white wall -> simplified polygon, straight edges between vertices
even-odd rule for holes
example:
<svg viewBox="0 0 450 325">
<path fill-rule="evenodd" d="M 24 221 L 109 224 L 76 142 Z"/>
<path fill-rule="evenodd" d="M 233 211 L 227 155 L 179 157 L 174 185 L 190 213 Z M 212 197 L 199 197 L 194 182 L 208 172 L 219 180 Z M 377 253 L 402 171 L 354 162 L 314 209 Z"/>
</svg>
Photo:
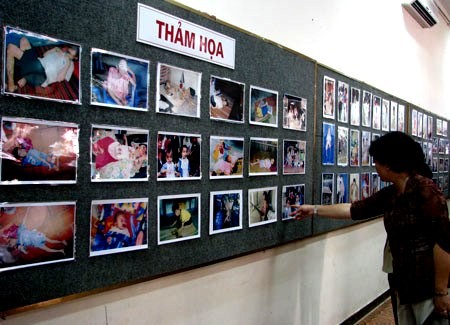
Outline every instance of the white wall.
<svg viewBox="0 0 450 325">
<path fill-rule="evenodd" d="M 367 223 L 246 256 L 143 283 L 8 317 L 4 324 L 81 324 L 332 324 L 340 323 L 387 290 L 387 281 L 381 270 L 382 250 L 385 238 L 382 221 L 378 219 Z M 367 1 L 357 0 L 183 0 L 184 4 L 212 15 L 223 21 L 297 51 L 352 78 L 358 79 L 444 117 L 450 118 L 446 95 L 450 86 L 450 29 L 441 22 L 429 30 L 420 28 L 401 7 L 402 1 L 388 0 Z"/>
</svg>

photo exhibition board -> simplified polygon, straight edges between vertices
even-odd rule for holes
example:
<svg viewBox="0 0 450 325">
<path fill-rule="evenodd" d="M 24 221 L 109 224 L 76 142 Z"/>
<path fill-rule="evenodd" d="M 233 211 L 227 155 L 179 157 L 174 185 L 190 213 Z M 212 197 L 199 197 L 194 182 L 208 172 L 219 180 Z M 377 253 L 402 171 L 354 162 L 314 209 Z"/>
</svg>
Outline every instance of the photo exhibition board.
<svg viewBox="0 0 450 325">
<path fill-rule="evenodd" d="M 21 14 L 29 10 L 29 3 L 1 2 L 0 9 L 3 14 L 2 91 L 0 110 L 2 133 L 1 186 L 0 226 L 4 239 L 0 246 L 8 258 L 0 268 L 0 313 L 64 297 L 82 295 L 155 278 L 262 250 L 355 224 L 351 221 L 315 218 L 296 221 L 289 214 L 292 204 L 349 202 L 365 197 L 386 185 L 381 182 L 367 153 L 370 142 L 390 130 L 403 130 L 422 143 L 436 182 L 448 197 L 449 151 L 448 121 L 369 85 L 323 66 L 312 59 L 168 2 L 152 0 L 127 2 L 126 11 L 122 1 L 114 0 L 99 5 L 88 1 L 65 4 L 65 16 L 52 1 L 42 0 L 33 10 L 33 15 L 25 20 Z M 234 39 L 236 43 L 234 69 L 136 41 L 138 8 L 141 4 Z M 12 84 L 7 84 L 10 77 L 4 67 L 8 56 L 6 42 L 20 47 L 20 36 L 24 36 L 43 53 L 57 46 L 59 54 L 70 59 L 63 78 L 25 84 L 16 69 Z M 37 224 L 41 246 L 27 249 L 14 244 L 20 224 L 24 231 Z M 25 150 L 32 147 L 49 160 L 31 168 L 13 154 L 14 144 Z M 125 82 L 117 84 L 109 78 L 125 74 Z M 168 32 L 169 38 L 182 42 L 182 35 Z M 28 261 L 23 250 L 34 253 L 37 259 Z M 26 211 L 39 211 L 32 219 Z M 66 48 L 76 48 L 77 56 Z"/>
<path fill-rule="evenodd" d="M 54 243 L 57 250 L 66 249 L 66 258 L 59 252 L 52 252 L 51 263 L 42 262 L 22 263 L 13 259 L 0 269 L 0 312 L 69 296 L 99 291 L 145 280 L 269 248 L 313 235 L 312 219 L 297 221 L 281 213 L 289 208 L 286 203 L 313 203 L 313 139 L 308 136 L 314 129 L 314 107 L 315 61 L 266 41 L 164 1 L 146 0 L 143 4 L 236 40 L 235 69 L 186 56 L 136 41 L 138 1 L 127 2 L 126 11 L 122 1 L 115 0 L 99 5 L 93 2 L 67 3 L 63 11 L 50 0 L 43 0 L 33 10 L 33 15 L 24 20 L 23 13 L 29 10 L 29 4 L 1 2 L 2 24 L 24 37 L 31 36 L 29 43 L 35 47 L 45 42 L 47 51 L 59 45 L 64 56 L 63 45 L 75 44 L 78 53 L 70 80 L 30 84 L 23 89 L 17 71 L 12 87 L 8 88 L 8 75 L 4 68 L 0 109 L 3 142 L 15 143 L 11 137 L 23 121 L 34 127 L 30 137 L 36 150 L 55 152 L 54 143 L 66 143 L 68 129 L 78 137 L 71 137 L 71 164 L 67 166 L 68 159 L 61 156 L 61 166 L 58 170 L 53 160 L 38 168 L 38 181 L 31 180 L 17 157 L 3 162 L 0 200 L 10 205 L 1 208 L 0 224 L 21 211 L 18 207 L 30 204 L 42 210 L 64 202 L 73 204 L 74 232 L 66 244 Z M 47 137 L 42 130 L 54 125 L 65 130 Z M 77 90 L 68 101 L 53 91 L 71 92 L 70 86 Z M 125 89 L 110 78 L 122 74 L 126 76 Z M 189 164 L 182 164 L 184 146 L 189 148 Z M 11 162 L 15 162 L 18 175 L 10 181 Z M 3 42 L 2 67 L 7 59 L 7 48 Z M 20 36 L 7 41 L 20 48 Z M 64 166 L 72 167 L 72 173 L 66 177 Z M 51 241 L 56 237 L 39 228 Z M 177 213 L 181 216 L 177 222 L 170 222 Z M 54 246 L 48 242 L 37 251 Z M 167 164 L 166 155 L 171 156 L 173 163 Z M 176 176 L 168 180 L 171 168 Z M 21 175 L 25 181 L 14 182 Z M 20 258 L 26 254 L 17 250 Z"/>
</svg>

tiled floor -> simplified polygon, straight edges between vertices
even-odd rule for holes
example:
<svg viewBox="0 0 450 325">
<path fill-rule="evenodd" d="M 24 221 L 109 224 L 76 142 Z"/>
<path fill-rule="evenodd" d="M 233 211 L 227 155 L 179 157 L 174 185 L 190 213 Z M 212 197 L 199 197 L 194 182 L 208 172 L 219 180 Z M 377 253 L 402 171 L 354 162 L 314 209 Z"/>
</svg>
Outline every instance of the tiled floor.
<svg viewBox="0 0 450 325">
<path fill-rule="evenodd" d="M 395 323 L 390 299 L 389 298 L 365 317 L 356 324 L 360 325 L 394 325 Z"/>
</svg>

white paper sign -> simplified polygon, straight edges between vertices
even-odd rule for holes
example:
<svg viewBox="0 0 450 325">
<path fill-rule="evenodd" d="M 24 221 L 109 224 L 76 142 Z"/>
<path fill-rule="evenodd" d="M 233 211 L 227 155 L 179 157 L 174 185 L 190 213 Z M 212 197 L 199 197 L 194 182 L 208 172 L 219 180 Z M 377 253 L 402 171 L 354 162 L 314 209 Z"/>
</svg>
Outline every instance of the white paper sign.
<svg viewBox="0 0 450 325">
<path fill-rule="evenodd" d="M 137 16 L 137 41 L 189 56 L 215 64 L 234 69 L 235 63 L 235 39 L 213 31 L 145 5 L 139 3 Z"/>
</svg>

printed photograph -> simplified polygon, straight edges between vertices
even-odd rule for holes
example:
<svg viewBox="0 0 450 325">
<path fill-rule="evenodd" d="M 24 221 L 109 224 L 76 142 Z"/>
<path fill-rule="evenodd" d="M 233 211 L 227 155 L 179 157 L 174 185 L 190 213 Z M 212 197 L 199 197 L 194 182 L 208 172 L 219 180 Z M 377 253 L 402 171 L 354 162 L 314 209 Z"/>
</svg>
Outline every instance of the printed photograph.
<svg viewBox="0 0 450 325">
<path fill-rule="evenodd" d="M 158 166 L 157 173 L 157 180 L 160 181 L 186 180 L 201 179 L 201 135 L 197 134 L 173 133 L 159 131 L 157 137 L 157 162 Z"/>
<path fill-rule="evenodd" d="M 283 166 L 283 174 L 305 174 L 306 152 L 306 141 L 298 140 L 283 140 L 283 155 L 284 159 Z"/>
<path fill-rule="evenodd" d="M 371 195 L 375 194 L 377 192 L 381 189 L 381 181 L 380 177 L 377 172 L 372 172 L 371 189 Z"/>
<path fill-rule="evenodd" d="M 210 148 L 209 171 L 211 179 L 234 178 L 243 178 L 244 160 L 244 138 L 225 137 L 215 136 L 210 136 Z"/>
<path fill-rule="evenodd" d="M 373 105 L 372 124 L 372 128 L 376 130 L 380 130 L 381 128 L 381 98 L 378 96 L 373 95 Z"/>
<path fill-rule="evenodd" d="M 91 140 L 91 182 L 114 181 L 147 181 L 149 176 L 148 172 L 149 168 L 148 159 L 149 131 L 147 130 L 112 126 L 98 125 L 92 125 Z"/>
<path fill-rule="evenodd" d="M 394 101 L 391 101 L 390 121 L 390 130 L 393 131 L 397 131 L 398 125 L 398 103 Z"/>
<path fill-rule="evenodd" d="M 436 134 L 439 135 L 443 135 L 442 126 L 442 119 L 437 118 L 436 121 Z M 412 110 L 412 117 L 416 116 L 416 119 L 417 120 L 417 111 L 416 110 Z M 417 121 L 416 120 L 416 126 L 417 125 Z M 416 130 L 416 135 L 417 133 L 417 128 Z M 413 126 L 414 128 L 414 123 Z"/>
<path fill-rule="evenodd" d="M 8 26 L 4 26 L 3 64 L 3 94 L 48 100 L 74 104 L 81 104 L 80 69 L 80 59 L 81 46 L 77 44 L 15 28 Z"/>
<path fill-rule="evenodd" d="M 138 198 L 136 199 L 98 200 L 93 200 L 91 206 L 90 237 L 90 256 L 94 256 L 118 253 L 148 248 L 148 215 L 147 217 L 148 202 L 148 198 Z"/>
<path fill-rule="evenodd" d="M 356 166 L 360 166 L 360 131 L 358 130 L 351 129 L 350 132 L 350 166 L 354 167 Z"/>
<path fill-rule="evenodd" d="M 361 166 L 370 166 L 370 160 L 369 149 L 371 142 L 371 135 L 369 131 L 362 131 L 361 134 Z"/>
<path fill-rule="evenodd" d="M 403 132 L 405 132 L 405 105 L 401 104 L 399 104 L 398 107 L 398 114 L 397 112 L 398 117 L 397 130 Z"/>
<path fill-rule="evenodd" d="M 93 48 L 91 51 L 91 104 L 101 106 L 147 111 L 148 107 L 149 71 L 149 61 L 136 58 L 99 49 Z"/>
<path fill-rule="evenodd" d="M 300 131 L 306 131 L 307 125 L 307 99 L 286 94 L 284 94 L 283 99 L 283 128 Z"/>
<path fill-rule="evenodd" d="M 336 202 L 337 204 L 342 203 L 348 203 L 349 196 L 348 179 L 348 174 L 346 173 L 340 173 L 335 177 L 337 177 L 336 182 Z"/>
<path fill-rule="evenodd" d="M 434 128 L 433 122 L 433 118 L 432 116 L 428 116 L 427 127 L 427 139 L 430 140 L 432 139 L 434 134 L 434 131 L 433 126 Z"/>
<path fill-rule="evenodd" d="M 157 64 L 157 72 L 156 107 L 156 112 L 160 113 L 200 118 L 201 79 L 202 77 L 202 73 L 176 67 L 160 63 Z"/>
<path fill-rule="evenodd" d="M 351 94 L 350 115 L 350 124 L 355 126 L 359 126 L 360 124 L 360 105 L 361 107 L 360 100 L 361 96 L 360 89 L 352 87 L 351 88 Z"/>
<path fill-rule="evenodd" d="M 276 91 L 262 88 L 251 85 L 250 87 L 249 114 L 249 123 L 254 124 L 273 127 L 278 127 L 278 92 Z"/>
<path fill-rule="evenodd" d="M 270 175 L 277 175 L 277 167 L 278 145 L 278 139 L 277 139 L 250 137 L 249 154 L 249 176 Z"/>
<path fill-rule="evenodd" d="M 324 205 L 330 205 L 334 203 L 334 199 L 333 201 L 334 195 L 334 173 L 322 173 L 322 181 L 321 200 L 321 204 Z"/>
<path fill-rule="evenodd" d="M 448 136 L 448 122 L 444 120 L 442 122 L 442 135 L 444 136 Z"/>
<path fill-rule="evenodd" d="M 198 238 L 200 238 L 200 193 L 194 194 L 172 195 L 162 196 L 158 196 L 158 210 L 157 225 L 158 245 L 166 244 Z"/>
<path fill-rule="evenodd" d="M 209 234 L 215 234 L 237 230 L 242 229 L 242 219 L 243 203 L 242 190 L 231 190 L 229 191 L 218 191 L 210 193 L 210 213 Z"/>
<path fill-rule="evenodd" d="M 348 147 L 349 142 L 348 133 L 349 132 L 347 127 L 338 126 L 338 130 L 337 151 L 337 162 L 338 166 L 348 166 L 349 146 Z"/>
<path fill-rule="evenodd" d="M 370 173 L 361 173 L 361 198 L 362 200 L 368 198 L 370 195 Z"/>
<path fill-rule="evenodd" d="M 249 222 L 249 227 L 253 227 L 275 222 L 277 221 L 277 187 L 265 187 L 267 188 L 249 189 L 248 192 L 248 200 Z"/>
<path fill-rule="evenodd" d="M 323 123 L 323 128 L 322 151 L 322 164 L 325 165 L 334 165 L 335 163 L 335 125 L 330 123 L 324 122 Z"/>
<path fill-rule="evenodd" d="M 349 107 L 349 86 L 348 84 L 344 82 L 339 80 L 338 83 L 338 107 L 337 118 L 338 122 L 348 123 Z"/>
<path fill-rule="evenodd" d="M 332 78 L 327 76 L 324 76 L 323 93 L 323 117 L 326 118 L 334 119 L 335 117 L 335 95 L 336 91 L 335 86 L 335 79 Z"/>
<path fill-rule="evenodd" d="M 210 91 L 209 102 L 210 118 L 212 119 L 228 122 L 244 123 L 244 98 L 245 84 L 234 81 L 228 79 L 211 76 L 210 79 Z"/>
<path fill-rule="evenodd" d="M 372 119 L 371 120 L 372 104 L 372 93 L 365 90 L 363 91 L 362 110 L 361 125 L 367 127 L 371 127 L 371 123 Z"/>
<path fill-rule="evenodd" d="M 70 123 L 18 118 L 3 117 L 1 125 L 1 159 L 0 163 L 1 173 L 1 185 L 32 184 L 72 184 L 77 182 L 77 163 L 79 152 L 78 136 L 79 132 L 78 125 Z"/>
<path fill-rule="evenodd" d="M 376 140 L 381 136 L 379 135 L 381 134 L 377 133 L 372 132 L 372 142 Z M 371 165 L 374 166 L 375 166 L 375 162 L 373 161 L 373 157 L 370 157 Z"/>
<path fill-rule="evenodd" d="M 427 139 L 428 137 L 428 115 L 424 113 L 423 116 L 422 133 L 422 137 L 423 139 Z"/>
<path fill-rule="evenodd" d="M 76 202 L 67 202 L 25 203 L 6 203 L 0 204 L 0 272 L 5 271 L 28 267 L 74 260 L 75 236 L 75 220 Z"/>
<path fill-rule="evenodd" d="M 382 119 L 382 124 L 381 122 L 382 131 L 389 131 L 390 113 L 390 101 L 386 99 L 383 98 L 382 101 L 382 115 L 381 113 Z"/>
<path fill-rule="evenodd" d="M 417 115 L 417 136 L 420 138 L 424 137 L 423 136 L 423 114 L 422 112 L 418 112 Z"/>
<path fill-rule="evenodd" d="M 352 203 L 357 201 L 360 200 L 360 177 L 359 173 L 350 173 L 349 178 L 350 184 L 349 189 L 350 195 L 350 199 L 349 203 Z"/>
<path fill-rule="evenodd" d="M 289 214 L 295 211 L 294 205 L 296 206 L 305 204 L 305 184 L 297 184 L 295 185 L 289 185 L 283 186 L 282 195 L 282 220 L 287 220 L 295 218 Z"/>
</svg>

